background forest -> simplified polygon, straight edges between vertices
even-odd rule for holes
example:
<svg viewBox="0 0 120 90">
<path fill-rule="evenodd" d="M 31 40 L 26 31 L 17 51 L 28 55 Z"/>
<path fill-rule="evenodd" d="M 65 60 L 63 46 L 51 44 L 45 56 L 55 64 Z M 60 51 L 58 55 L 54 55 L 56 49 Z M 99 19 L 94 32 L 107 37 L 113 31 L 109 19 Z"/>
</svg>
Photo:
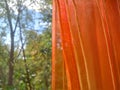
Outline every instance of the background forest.
<svg viewBox="0 0 120 90">
<path fill-rule="evenodd" d="M 0 0 L 0 90 L 50 90 L 51 88 L 51 37 L 51 18 L 52 14 L 51 13 L 52 11 L 51 0 Z"/>
</svg>

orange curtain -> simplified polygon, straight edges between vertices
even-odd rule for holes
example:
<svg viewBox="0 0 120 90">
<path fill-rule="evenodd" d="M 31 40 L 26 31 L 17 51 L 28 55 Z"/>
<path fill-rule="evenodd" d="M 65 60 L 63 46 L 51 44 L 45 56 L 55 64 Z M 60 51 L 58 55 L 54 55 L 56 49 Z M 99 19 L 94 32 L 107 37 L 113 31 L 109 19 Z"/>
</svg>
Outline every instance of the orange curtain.
<svg viewBox="0 0 120 90">
<path fill-rule="evenodd" d="M 120 90 L 120 0 L 53 0 L 53 12 L 52 41 L 52 90 Z"/>
</svg>

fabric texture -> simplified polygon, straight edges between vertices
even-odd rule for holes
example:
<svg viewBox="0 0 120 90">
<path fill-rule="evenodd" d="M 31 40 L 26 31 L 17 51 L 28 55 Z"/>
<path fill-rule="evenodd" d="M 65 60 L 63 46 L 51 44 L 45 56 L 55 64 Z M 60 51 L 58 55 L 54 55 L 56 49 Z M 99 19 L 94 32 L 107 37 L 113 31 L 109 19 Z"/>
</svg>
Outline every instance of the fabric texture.
<svg viewBox="0 0 120 90">
<path fill-rule="evenodd" d="M 52 41 L 52 90 L 120 90 L 120 0 L 53 0 L 53 10 Z"/>
</svg>

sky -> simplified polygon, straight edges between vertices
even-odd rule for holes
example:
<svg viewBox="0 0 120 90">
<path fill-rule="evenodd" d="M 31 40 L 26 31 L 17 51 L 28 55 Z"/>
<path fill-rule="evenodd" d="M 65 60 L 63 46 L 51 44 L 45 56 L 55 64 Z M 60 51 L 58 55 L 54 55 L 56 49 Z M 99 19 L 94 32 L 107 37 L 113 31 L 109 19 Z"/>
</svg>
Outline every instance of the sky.
<svg viewBox="0 0 120 90">
<path fill-rule="evenodd" d="M 30 9 L 34 9 L 35 11 L 39 11 L 39 10 L 41 7 L 42 0 L 32 0 L 35 2 L 31 2 L 31 0 L 9 0 L 14 2 L 9 2 L 9 6 L 13 8 L 15 7 L 13 6 L 19 2 L 17 1 L 22 1 L 24 6 L 25 6 Z M 39 1 L 39 2 L 38 3 L 38 1 Z M 35 4 L 32 4 L 33 3 Z M 16 12 L 17 12 L 17 11 L 16 10 Z"/>
<path fill-rule="evenodd" d="M 30 15 L 34 15 L 34 18 L 39 18 L 40 16 L 40 10 L 39 12 L 40 6 L 41 4 L 36 3 L 38 2 L 34 2 L 34 5 L 33 3 L 32 5 L 30 0 L 21 0 L 24 1 L 24 6 L 25 6 L 30 10 L 28 11 L 32 14 Z M 44 23 L 39 20 L 34 20 L 33 28 L 36 30 L 42 31 L 44 27 L 46 24 L 47 23 Z M 14 6 L 17 2 L 19 0 L 10 0 L 14 2 L 15 3 L 9 2 L 10 9 L 11 7 L 13 9 L 15 14 L 17 15 L 18 13 L 16 7 Z M 9 44 L 10 44 L 10 35 L 8 34 L 6 38 L 6 43 Z M 41 3 L 42 3 L 43 2 L 41 2 Z M 14 25 L 13 24 L 13 26 L 14 26 Z M 17 42 L 17 39 L 16 40 Z M 40 0 L 40 1 L 41 1 L 41 0 Z"/>
</svg>

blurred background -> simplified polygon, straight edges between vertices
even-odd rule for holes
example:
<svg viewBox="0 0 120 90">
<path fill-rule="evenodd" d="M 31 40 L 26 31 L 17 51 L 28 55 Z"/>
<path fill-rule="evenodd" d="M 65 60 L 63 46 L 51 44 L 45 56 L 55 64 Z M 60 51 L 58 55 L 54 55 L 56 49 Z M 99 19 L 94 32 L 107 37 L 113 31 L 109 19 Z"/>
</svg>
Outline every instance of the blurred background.
<svg viewBox="0 0 120 90">
<path fill-rule="evenodd" d="M 52 8 L 52 0 L 0 0 L 0 90 L 50 90 L 51 88 L 51 28 Z"/>
</svg>

